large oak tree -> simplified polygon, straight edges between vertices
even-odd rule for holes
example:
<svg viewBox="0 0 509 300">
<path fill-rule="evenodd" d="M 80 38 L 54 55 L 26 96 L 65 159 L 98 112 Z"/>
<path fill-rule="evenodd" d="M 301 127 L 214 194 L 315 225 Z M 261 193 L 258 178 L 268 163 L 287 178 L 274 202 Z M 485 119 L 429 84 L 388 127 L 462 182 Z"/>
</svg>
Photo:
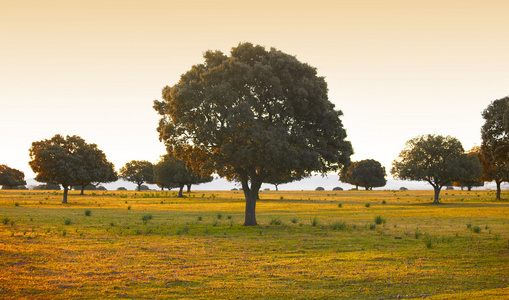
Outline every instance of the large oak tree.
<svg viewBox="0 0 509 300">
<path fill-rule="evenodd" d="M 232 49 L 229 56 L 219 51 L 207 51 L 204 55 L 205 62 L 194 66 L 182 76 L 177 84 L 163 88 L 162 95 L 163 101 L 154 101 L 154 107 L 162 116 L 158 128 L 161 140 L 165 142 L 169 152 L 194 166 L 199 164 L 201 169 L 212 171 L 228 179 L 240 182 L 246 199 L 245 218 L 244 226 L 257 225 L 255 213 L 259 190 L 263 182 L 276 177 L 300 179 L 314 172 L 338 171 L 348 161 L 353 151 L 350 142 L 346 141 L 346 132 L 339 117 L 343 114 L 328 99 L 327 85 L 323 77 L 317 76 L 316 69 L 300 61 L 295 57 L 272 48 L 267 51 L 264 47 L 243 43 Z"/>
<path fill-rule="evenodd" d="M 398 159 L 393 162 L 393 167 L 391 170 L 391 174 L 398 178 L 406 180 L 427 181 L 434 189 L 434 203 L 439 205 L 439 194 L 443 186 L 452 184 L 452 182 L 461 178 L 461 175 L 464 171 L 460 163 L 461 158 L 464 152 L 463 146 L 459 140 L 450 136 L 444 137 L 440 135 L 432 135 L 430 134 L 417 137 L 408 141 L 404 150 L 400 152 Z"/>
<path fill-rule="evenodd" d="M 501 200 L 501 182 L 509 182 L 509 97 L 505 97 L 494 101 L 483 111 L 482 115 L 486 122 L 481 129 L 482 142 L 481 147 L 480 158 L 483 168 L 483 179 L 487 181 L 495 181 L 497 188 L 497 199 Z"/>
</svg>

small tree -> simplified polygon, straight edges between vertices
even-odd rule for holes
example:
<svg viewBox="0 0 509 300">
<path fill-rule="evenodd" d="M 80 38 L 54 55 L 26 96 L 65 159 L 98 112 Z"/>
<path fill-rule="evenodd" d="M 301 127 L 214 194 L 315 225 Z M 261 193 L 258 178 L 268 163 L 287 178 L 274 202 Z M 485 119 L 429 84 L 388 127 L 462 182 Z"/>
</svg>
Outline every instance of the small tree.
<svg viewBox="0 0 509 300">
<path fill-rule="evenodd" d="M 460 164 L 463 169 L 462 173 L 459 180 L 453 182 L 453 185 L 462 188 L 467 187 L 468 191 L 471 191 L 472 187 L 481 186 L 485 185 L 482 179 L 482 166 L 481 166 L 478 154 L 479 149 L 474 147 L 470 152 L 463 155 L 460 160 Z"/>
<path fill-rule="evenodd" d="M 290 177 L 300 179 L 316 172 L 326 173 L 330 171 L 336 171 L 346 163 L 353 151 L 350 142 L 346 141 L 346 132 L 340 119 L 341 111 L 335 110 L 327 95 L 327 85 L 323 77 L 317 76 L 316 69 L 299 61 L 295 57 L 274 49 L 267 51 L 264 47 L 243 43 L 232 49 L 230 57 L 219 51 L 208 51 L 204 54 L 205 62 L 194 66 L 182 76 L 177 84 L 163 88 L 162 101 L 154 101 L 154 107 L 162 117 L 158 127 L 160 138 L 168 148 L 168 152 L 185 161 L 194 169 L 196 163 L 202 168 L 231 180 L 240 182 L 246 201 L 244 226 L 257 225 L 255 213 L 259 190 L 262 184 L 270 179 Z"/>
<path fill-rule="evenodd" d="M 137 190 L 140 191 L 143 183 L 153 183 L 154 181 L 153 168 L 153 164 L 147 161 L 133 160 L 125 164 L 125 166 L 121 168 L 119 173 L 121 178 L 134 183 L 137 185 Z"/>
<path fill-rule="evenodd" d="M 386 173 L 385 168 L 377 161 L 372 159 L 368 159 L 357 162 L 355 162 L 343 168 L 340 174 L 340 181 L 354 185 L 355 185 L 358 190 L 359 186 L 363 187 L 367 190 L 372 190 L 373 187 L 382 187 L 386 185 Z"/>
<path fill-rule="evenodd" d="M 393 161 L 393 167 L 390 172 L 397 178 L 408 180 L 427 181 L 434 189 L 434 203 L 439 205 L 439 195 L 442 187 L 448 185 L 455 180 L 459 179 L 464 171 L 459 162 L 464 151 L 460 141 L 453 137 L 449 136 L 445 137 L 438 135 L 423 135 L 407 141 L 405 149 L 399 155 L 398 160 Z"/>
<path fill-rule="evenodd" d="M 81 187 L 81 195 L 84 194 L 85 187 L 92 184 L 97 185 L 100 183 L 104 183 L 116 181 L 118 178 L 114 168 L 114 165 L 106 159 L 106 155 L 98 148 L 96 144 L 88 144 L 84 143 L 77 148 L 76 154 L 81 156 L 82 160 L 81 166 L 82 170 L 77 179 L 76 184 Z"/>
<path fill-rule="evenodd" d="M 23 186 L 26 185 L 26 181 L 24 180 L 25 176 L 23 172 L 16 169 L 11 168 L 6 165 L 0 165 L 0 184 L 3 188 L 8 189 L 12 189 L 19 186 Z"/>
<path fill-rule="evenodd" d="M 509 183 L 509 97 L 493 101 L 483 112 L 482 115 L 485 120 L 485 124 L 481 127 L 482 145 L 481 143 L 480 159 L 483 169 L 483 179 L 486 181 L 495 181 L 497 188 L 497 199 L 501 200 L 501 183 L 505 181 Z"/>
</svg>

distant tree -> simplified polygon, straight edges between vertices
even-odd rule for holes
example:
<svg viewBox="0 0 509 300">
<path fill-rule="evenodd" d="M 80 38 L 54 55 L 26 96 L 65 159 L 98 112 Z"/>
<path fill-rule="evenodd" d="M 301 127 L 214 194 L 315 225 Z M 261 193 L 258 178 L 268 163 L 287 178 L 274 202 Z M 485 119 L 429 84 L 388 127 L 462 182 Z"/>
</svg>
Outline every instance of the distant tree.
<svg viewBox="0 0 509 300">
<path fill-rule="evenodd" d="M 455 180 L 459 179 L 461 175 L 464 171 L 460 163 L 460 159 L 463 154 L 464 150 L 459 140 L 450 136 L 445 137 L 438 135 L 423 135 L 407 141 L 405 149 L 399 155 L 398 160 L 393 161 L 393 167 L 390 172 L 397 178 L 408 180 L 427 181 L 434 189 L 434 203 L 439 205 L 439 195 L 442 187 L 449 185 Z"/>
<path fill-rule="evenodd" d="M 67 195 L 70 187 L 79 185 L 83 187 L 93 182 L 107 182 L 116 180 L 115 172 L 111 163 L 106 160 L 106 157 L 102 151 L 98 149 L 96 144 L 88 144 L 80 136 L 68 136 L 65 138 L 58 134 L 48 140 L 33 142 L 29 151 L 31 160 L 29 164 L 34 172 L 37 174 L 36 180 L 41 182 L 61 184 L 64 190 L 63 199 L 63 203 L 67 203 Z"/>
<path fill-rule="evenodd" d="M 137 190 L 140 191 L 143 183 L 151 183 L 154 181 L 153 168 L 153 164 L 147 161 L 133 160 L 125 164 L 125 166 L 121 168 L 119 173 L 120 177 L 126 180 L 137 184 Z"/>
<path fill-rule="evenodd" d="M 61 188 L 59 184 L 52 183 L 48 183 L 46 184 L 42 184 L 38 185 L 33 188 L 35 190 L 61 190 Z"/>
<path fill-rule="evenodd" d="M 190 193 L 191 191 L 191 186 L 194 185 L 198 185 L 204 183 L 212 182 L 214 179 L 213 175 L 207 174 L 209 175 L 202 173 L 204 172 L 197 172 L 189 168 L 188 167 L 188 171 L 189 171 L 191 176 L 191 180 L 190 182 L 186 184 L 187 188 L 187 192 Z"/>
<path fill-rule="evenodd" d="M 373 187 L 382 187 L 386 185 L 386 173 L 385 168 L 377 161 L 372 159 L 368 159 L 352 163 L 343 168 L 340 174 L 340 181 L 354 185 L 355 185 L 358 190 L 359 186 L 363 187 L 367 190 L 372 190 Z"/>
<path fill-rule="evenodd" d="M 107 160 L 104 152 L 99 149 L 96 144 L 88 144 L 83 142 L 84 144 L 78 146 L 76 154 L 81 156 L 82 160 L 81 166 L 82 170 L 77 179 L 77 185 L 81 186 L 81 195 L 83 195 L 86 185 L 97 185 L 100 183 L 114 182 L 118 179 L 117 174 L 112 163 Z"/>
<path fill-rule="evenodd" d="M 53 183 L 61 184 L 64 190 L 62 203 L 67 203 L 67 195 L 70 186 L 78 184 L 78 180 L 83 173 L 82 165 L 83 161 L 82 157 L 76 153 L 78 148 L 85 143 L 83 139 L 77 136 L 68 136 L 65 138 L 58 134 L 52 138 L 45 140 L 34 142 L 29 150 L 31 160 L 29 164 L 36 175 L 36 180 L 40 182 Z"/>
<path fill-rule="evenodd" d="M 481 143 L 480 159 L 483 169 L 483 179 L 486 181 L 495 181 L 497 188 L 497 199 L 501 200 L 501 182 L 509 182 L 509 97 L 505 97 L 494 101 L 483 111 L 482 115 L 485 120 L 485 124 L 481 127 L 482 145 Z"/>
<path fill-rule="evenodd" d="M 13 189 L 19 186 L 23 186 L 26 185 L 26 181 L 24 180 L 25 176 L 23 172 L 16 169 L 11 168 L 6 165 L 0 165 L 0 186 L 1 184 L 3 189 Z"/>
<path fill-rule="evenodd" d="M 335 187 L 334 186 L 333 191 L 341 191 L 344 189 L 340 187 Z"/>
<path fill-rule="evenodd" d="M 345 141 L 346 132 L 340 119 L 341 111 L 335 110 L 327 95 L 327 85 L 323 77 L 318 76 L 315 68 L 298 61 L 295 57 L 274 49 L 267 51 L 264 47 L 243 43 L 232 49 L 230 57 L 219 51 L 204 53 L 205 63 L 193 66 L 191 70 L 182 75 L 180 81 L 172 87 L 166 86 L 162 93 L 163 101 L 154 101 L 154 108 L 162 115 L 158 129 L 161 140 L 165 142 L 168 152 L 185 161 L 195 170 L 206 169 L 230 180 L 240 182 L 246 201 L 244 226 L 256 225 L 256 202 L 261 185 L 269 179 L 290 177 L 300 179 L 316 172 L 326 173 L 337 170 L 348 161 L 353 151 L 350 142 Z"/>
<path fill-rule="evenodd" d="M 460 160 L 460 164 L 463 169 L 462 173 L 459 180 L 453 182 L 453 186 L 462 187 L 460 188 L 466 187 L 471 192 L 472 187 L 481 186 L 485 185 L 482 179 L 482 167 L 480 163 L 478 154 L 476 149 L 474 147 L 469 153 L 463 154 Z"/>
<path fill-rule="evenodd" d="M 326 190 L 322 187 L 318 187 L 314 190 L 317 191 L 323 191 Z"/>
<path fill-rule="evenodd" d="M 125 191 L 128 190 L 124 187 L 119 187 L 118 186 L 117 191 Z"/>
<path fill-rule="evenodd" d="M 211 176 L 202 176 L 198 173 L 193 171 L 187 166 L 185 162 L 174 157 L 165 155 L 159 163 L 154 166 L 154 178 L 159 187 L 179 187 L 179 197 L 183 197 L 183 188 L 188 185 L 188 192 L 192 184 L 198 184 L 207 180 L 212 180 Z"/>
</svg>

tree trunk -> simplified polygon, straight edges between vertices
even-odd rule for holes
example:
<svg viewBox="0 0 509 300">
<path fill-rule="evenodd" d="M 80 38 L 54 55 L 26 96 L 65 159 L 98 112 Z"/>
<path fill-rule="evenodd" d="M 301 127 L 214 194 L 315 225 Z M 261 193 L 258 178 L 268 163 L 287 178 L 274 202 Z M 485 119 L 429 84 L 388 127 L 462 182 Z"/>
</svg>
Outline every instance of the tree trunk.
<svg viewBox="0 0 509 300">
<path fill-rule="evenodd" d="M 63 195 L 63 202 L 61 203 L 66 204 L 67 204 L 68 187 L 67 185 L 63 185 L 64 190 Z"/>
<path fill-rule="evenodd" d="M 471 191 L 472 187 L 473 186 L 469 186 L 467 187 L 469 192 Z M 463 186 L 462 189 L 463 191 Z"/>
<path fill-rule="evenodd" d="M 138 183 L 137 186 L 137 190 L 138 192 L 141 191 L 141 187 L 142 183 Z"/>
<path fill-rule="evenodd" d="M 274 184 L 275 186 L 276 191 L 278 191 L 278 184 Z"/>
<path fill-rule="evenodd" d="M 496 198 L 497 200 L 501 200 L 501 181 L 496 181 L 497 189 Z"/>
<path fill-rule="evenodd" d="M 185 185 L 182 184 L 181 186 L 180 184 L 178 197 L 182 198 L 184 197 L 183 194 L 183 190 Z"/>
<path fill-rule="evenodd" d="M 440 204 L 439 200 L 439 196 L 441 188 L 437 185 L 438 186 L 434 186 L 434 200 L 433 204 Z"/>
<path fill-rule="evenodd" d="M 191 184 L 188 184 L 187 187 L 187 193 L 191 193 Z"/>
<path fill-rule="evenodd" d="M 80 195 L 84 195 L 84 193 L 85 185 L 81 185 L 81 191 Z"/>
<path fill-rule="evenodd" d="M 255 183 L 251 182 L 251 187 L 249 187 L 247 182 L 242 182 L 243 189 L 246 201 L 245 212 L 245 221 L 244 226 L 254 226 L 258 225 L 256 219 L 256 202 L 259 197 L 259 190 L 261 186 L 261 182 L 259 183 Z"/>
</svg>

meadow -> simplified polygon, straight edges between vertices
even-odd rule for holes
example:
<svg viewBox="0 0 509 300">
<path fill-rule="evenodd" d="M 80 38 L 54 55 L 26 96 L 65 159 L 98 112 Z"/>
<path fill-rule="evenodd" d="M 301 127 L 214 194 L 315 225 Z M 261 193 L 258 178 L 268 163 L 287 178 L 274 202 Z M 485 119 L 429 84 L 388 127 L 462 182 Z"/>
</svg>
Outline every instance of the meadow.
<svg viewBox="0 0 509 300">
<path fill-rule="evenodd" d="M 441 205 L 431 205 L 433 191 L 262 191 L 257 206 L 258 226 L 244 228 L 244 199 L 241 191 L 193 192 L 180 199 L 175 191 L 104 191 L 86 192 L 84 197 L 72 190 L 67 206 L 62 204 L 62 191 L 9 191 L 1 190 L 0 195 L 0 298 L 5 299 L 342 299 L 509 299 L 509 193 L 504 190 L 501 197 L 507 201 L 495 201 L 495 192 L 486 190 L 460 191 L 441 191 Z"/>
</svg>

